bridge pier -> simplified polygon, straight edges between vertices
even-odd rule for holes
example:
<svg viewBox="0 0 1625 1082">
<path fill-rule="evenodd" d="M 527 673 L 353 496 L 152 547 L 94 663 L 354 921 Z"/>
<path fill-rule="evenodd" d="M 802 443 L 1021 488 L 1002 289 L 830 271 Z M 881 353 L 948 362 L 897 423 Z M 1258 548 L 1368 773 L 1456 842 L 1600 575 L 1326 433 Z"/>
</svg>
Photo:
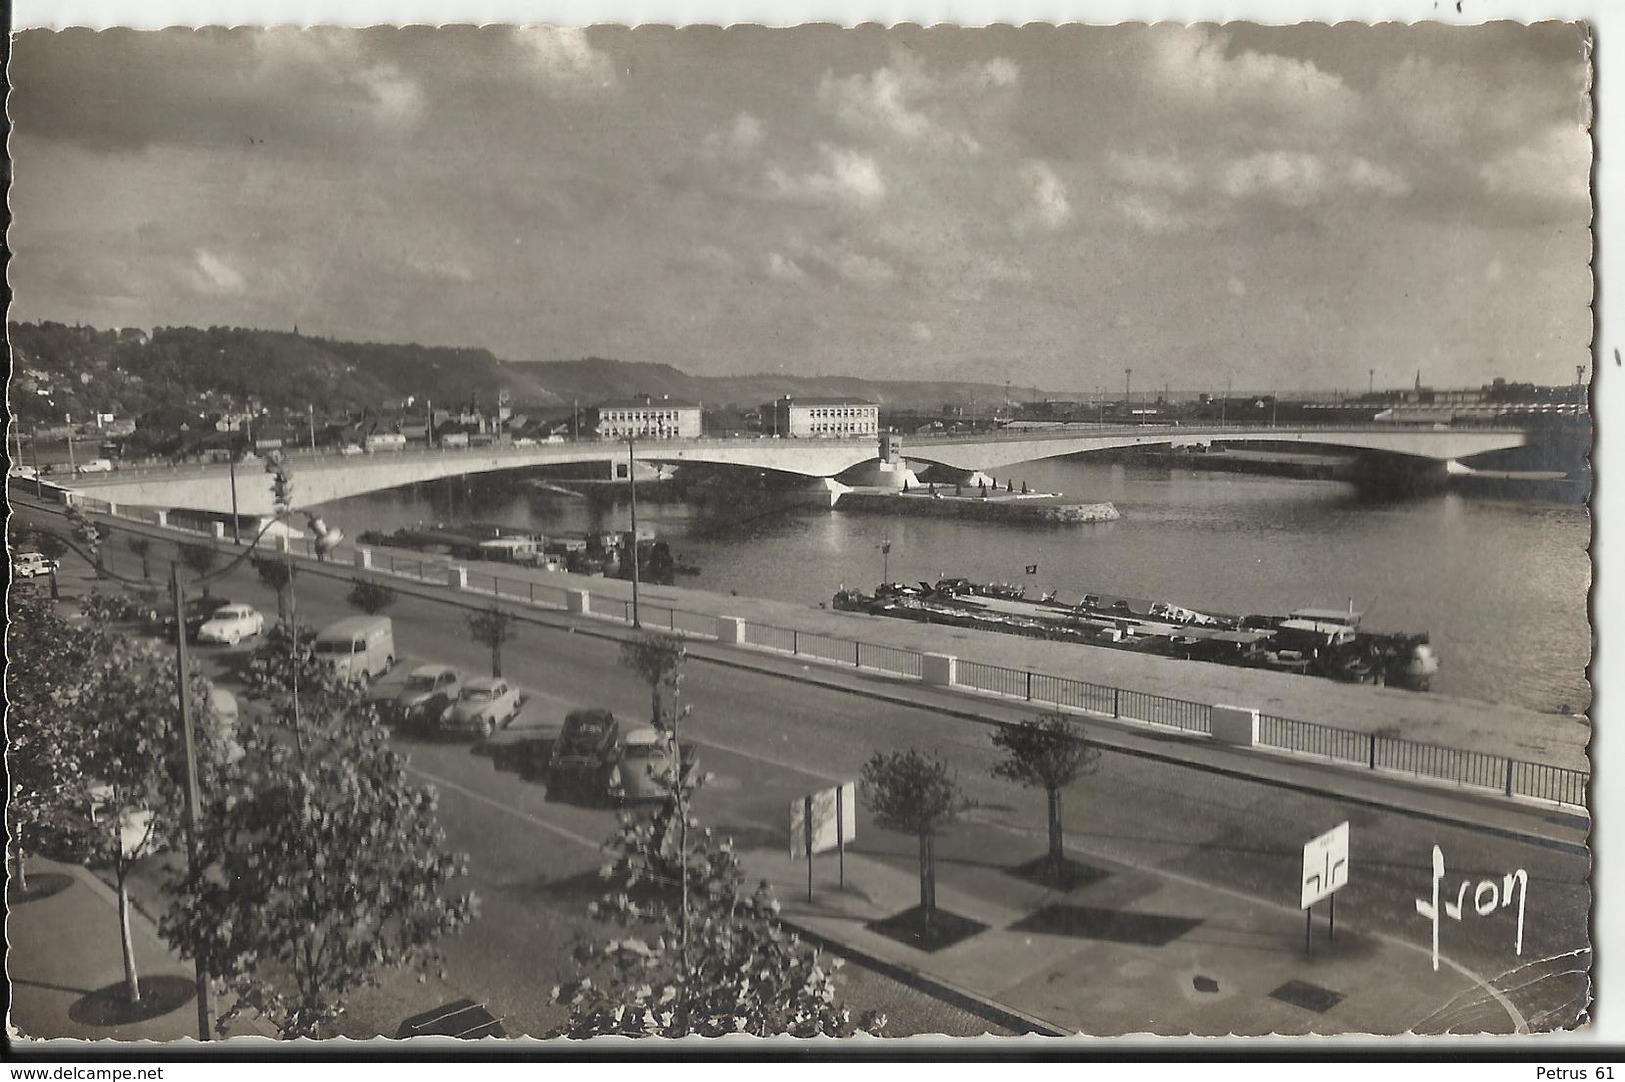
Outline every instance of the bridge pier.
<svg viewBox="0 0 1625 1082">
<path fill-rule="evenodd" d="M 1449 484 L 1449 462 L 1410 456 L 1367 451 L 1356 454 L 1352 468 L 1352 481 L 1359 490 L 1373 494 L 1392 495 L 1420 494 L 1440 491 Z"/>
</svg>

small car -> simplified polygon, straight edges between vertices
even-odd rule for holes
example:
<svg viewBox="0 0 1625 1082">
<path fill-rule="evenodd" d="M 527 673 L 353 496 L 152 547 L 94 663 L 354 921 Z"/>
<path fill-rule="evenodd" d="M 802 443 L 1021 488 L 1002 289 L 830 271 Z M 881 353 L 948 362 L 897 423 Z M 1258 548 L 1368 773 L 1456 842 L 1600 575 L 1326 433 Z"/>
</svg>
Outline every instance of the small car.
<svg viewBox="0 0 1625 1082">
<path fill-rule="evenodd" d="M 59 564 L 41 553 L 29 551 L 16 554 L 13 559 L 13 577 L 20 579 L 25 579 L 43 575 L 49 575 L 59 569 Z"/>
<path fill-rule="evenodd" d="M 464 683 L 456 701 L 442 713 L 438 726 L 443 733 L 472 733 L 483 736 L 489 736 L 516 716 L 520 707 L 519 691 L 502 678 L 489 677 L 473 679 Z"/>
<path fill-rule="evenodd" d="M 553 747 L 549 767 L 549 796 L 570 795 L 601 799 L 608 796 L 610 780 L 620 756 L 620 731 L 618 723 L 610 711 L 602 709 L 584 709 L 570 712 Z"/>
<path fill-rule="evenodd" d="M 265 629 L 265 620 L 263 615 L 249 605 L 231 604 L 216 609 L 201 625 L 196 632 L 197 641 L 205 643 L 224 643 L 234 645 L 244 639 L 262 634 Z"/>
<path fill-rule="evenodd" d="M 608 796 L 622 803 L 667 799 L 683 763 L 672 735 L 646 726 L 627 733 L 621 743 L 619 758 L 608 777 Z"/>
<path fill-rule="evenodd" d="M 75 472 L 80 475 L 95 473 L 111 472 L 113 468 L 112 462 L 105 458 L 95 458 L 77 466 Z"/>
<path fill-rule="evenodd" d="M 414 668 L 408 675 L 404 686 L 394 700 L 395 715 L 403 725 L 415 728 L 425 728 L 433 725 L 458 698 L 462 689 L 462 678 L 458 670 L 447 666 L 430 664 Z"/>
</svg>

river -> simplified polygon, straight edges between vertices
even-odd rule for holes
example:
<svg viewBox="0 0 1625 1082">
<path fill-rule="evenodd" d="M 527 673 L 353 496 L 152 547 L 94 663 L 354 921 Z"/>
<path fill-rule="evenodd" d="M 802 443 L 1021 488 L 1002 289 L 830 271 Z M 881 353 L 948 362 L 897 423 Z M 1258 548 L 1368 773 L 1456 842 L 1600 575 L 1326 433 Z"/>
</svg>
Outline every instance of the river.
<svg viewBox="0 0 1625 1082">
<path fill-rule="evenodd" d="M 639 525 L 653 526 L 698 573 L 682 585 L 810 604 L 825 603 L 843 582 L 869 590 L 888 564 L 893 581 L 933 580 L 945 574 L 1016 583 L 1071 599 L 1096 590 L 1233 613 L 1280 612 L 1303 607 L 1346 608 L 1351 598 L 1370 629 L 1428 631 L 1443 664 L 1432 685 L 1437 692 L 1543 710 L 1588 710 L 1591 632 L 1588 614 L 1590 519 L 1584 507 L 1441 494 L 1377 499 L 1341 483 L 1193 472 L 1074 459 L 1023 464 L 1011 469 L 1016 481 L 1086 502 L 1110 500 L 1124 515 L 1118 522 L 1085 526 L 1033 527 L 808 510 L 756 512 L 747 498 L 709 506 L 639 499 Z M 351 536 L 426 521 L 479 521 L 564 533 L 627 527 L 628 506 L 538 494 L 517 479 L 440 482 L 343 500 L 320 509 Z"/>
</svg>

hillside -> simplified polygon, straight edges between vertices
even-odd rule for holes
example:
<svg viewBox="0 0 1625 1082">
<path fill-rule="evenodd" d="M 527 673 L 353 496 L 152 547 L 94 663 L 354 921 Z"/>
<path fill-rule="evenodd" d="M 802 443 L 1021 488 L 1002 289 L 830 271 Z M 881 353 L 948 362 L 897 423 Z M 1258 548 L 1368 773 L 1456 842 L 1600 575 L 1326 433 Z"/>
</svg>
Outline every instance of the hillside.
<svg viewBox="0 0 1625 1082">
<path fill-rule="evenodd" d="M 334 341 L 284 332 L 237 328 L 158 327 L 150 335 L 135 329 L 108 330 L 48 322 L 8 324 L 12 354 L 11 405 L 21 421 L 60 421 L 65 416 L 87 417 L 100 411 L 128 417 L 187 401 L 222 409 L 245 406 L 251 399 L 269 409 L 302 411 L 311 403 L 321 411 L 392 407 L 408 397 L 432 398 L 447 404 L 468 402 L 474 395 L 491 404 L 505 388 L 515 400 L 544 404 L 558 403 L 522 369 L 506 367 L 486 350 Z"/>
<path fill-rule="evenodd" d="M 450 407 L 475 401 L 491 406 L 505 389 L 518 410 L 585 404 L 642 393 L 703 403 L 751 408 L 788 393 L 793 397 L 848 395 L 872 400 L 892 409 L 935 411 L 945 403 L 1003 402 L 1004 384 L 870 380 L 849 377 L 764 374 L 736 377 L 696 377 L 667 364 L 590 358 L 571 361 L 501 361 L 486 350 L 339 341 L 287 332 L 225 327 L 158 327 L 149 334 L 136 329 L 110 330 L 45 322 L 8 325 L 13 371 L 8 390 L 13 411 L 23 423 L 59 422 L 67 415 L 83 420 L 98 412 L 130 417 L 185 403 L 203 411 L 242 408 L 252 401 L 269 410 L 302 412 L 312 403 L 322 415 L 363 410 L 391 410 L 408 398 Z"/>
</svg>

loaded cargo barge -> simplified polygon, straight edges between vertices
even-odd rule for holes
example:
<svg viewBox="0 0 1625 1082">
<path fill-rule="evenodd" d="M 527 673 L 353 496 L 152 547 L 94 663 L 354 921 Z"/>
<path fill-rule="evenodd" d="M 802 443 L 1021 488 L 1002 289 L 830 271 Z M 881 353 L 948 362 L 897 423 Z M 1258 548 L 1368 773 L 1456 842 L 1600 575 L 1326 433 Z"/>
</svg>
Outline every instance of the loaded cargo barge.
<svg viewBox="0 0 1625 1082">
<path fill-rule="evenodd" d="M 1236 616 L 1203 612 L 1170 603 L 1090 593 L 1076 603 L 1062 602 L 1053 593 L 1032 601 L 1021 587 L 975 584 L 961 578 L 917 585 L 883 583 L 872 596 L 844 588 L 834 596 L 834 609 L 1120 649 L 1175 658 L 1317 676 L 1342 681 L 1426 690 L 1439 665 L 1426 634 L 1370 632 L 1360 629 L 1361 614 L 1355 611 L 1302 609 L 1285 616 Z"/>
</svg>

